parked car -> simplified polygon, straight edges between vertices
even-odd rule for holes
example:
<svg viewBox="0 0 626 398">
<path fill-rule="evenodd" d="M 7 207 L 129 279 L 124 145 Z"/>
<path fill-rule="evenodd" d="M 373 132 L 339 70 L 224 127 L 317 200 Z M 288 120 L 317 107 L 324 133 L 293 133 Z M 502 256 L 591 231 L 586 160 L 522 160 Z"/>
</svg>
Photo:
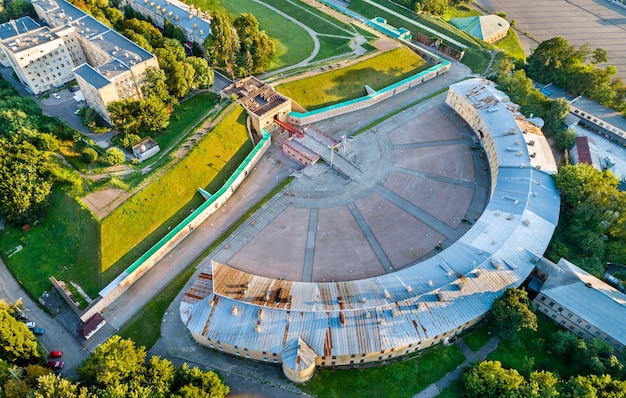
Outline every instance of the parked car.
<svg viewBox="0 0 626 398">
<path fill-rule="evenodd" d="M 81 110 L 81 108 L 79 108 L 75 110 L 74 113 L 75 115 L 79 115 Z"/>
<path fill-rule="evenodd" d="M 62 369 L 64 366 L 64 362 L 62 361 L 48 361 L 47 364 L 48 367 L 55 369 Z"/>
<path fill-rule="evenodd" d="M 36 323 L 33 321 L 28 321 L 24 322 L 27 327 L 32 330 L 33 329 L 36 327 Z"/>
<path fill-rule="evenodd" d="M 45 329 L 41 328 L 33 328 L 32 330 L 35 335 L 41 335 L 45 334 Z"/>
<path fill-rule="evenodd" d="M 48 358 L 59 358 L 63 356 L 63 352 L 59 350 L 55 350 L 48 353 Z"/>
<path fill-rule="evenodd" d="M 61 99 L 61 96 L 57 93 L 52 93 L 52 96 L 56 99 Z"/>
<path fill-rule="evenodd" d="M 26 314 L 23 311 L 19 310 L 16 315 L 16 319 L 21 320 L 26 320 L 28 319 Z"/>
</svg>

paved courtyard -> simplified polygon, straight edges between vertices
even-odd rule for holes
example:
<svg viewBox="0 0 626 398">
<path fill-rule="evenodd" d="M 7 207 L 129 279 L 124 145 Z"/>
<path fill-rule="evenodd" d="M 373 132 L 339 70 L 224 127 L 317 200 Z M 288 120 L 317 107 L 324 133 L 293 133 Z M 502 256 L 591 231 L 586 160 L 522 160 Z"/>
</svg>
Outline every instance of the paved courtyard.
<svg viewBox="0 0 626 398">
<path fill-rule="evenodd" d="M 358 280 L 392 272 L 417 263 L 451 244 L 466 232 L 487 203 L 489 181 L 480 152 L 471 150 L 472 140 L 470 131 L 458 117 L 448 110 L 443 94 L 418 107 L 411 108 L 356 137 L 341 144 L 334 155 L 334 162 L 347 161 L 360 171 L 353 179 L 331 168 L 327 161 L 304 168 L 289 185 L 260 210 L 226 242 L 213 258 L 218 261 L 251 273 L 268 277 L 310 282 Z"/>
</svg>

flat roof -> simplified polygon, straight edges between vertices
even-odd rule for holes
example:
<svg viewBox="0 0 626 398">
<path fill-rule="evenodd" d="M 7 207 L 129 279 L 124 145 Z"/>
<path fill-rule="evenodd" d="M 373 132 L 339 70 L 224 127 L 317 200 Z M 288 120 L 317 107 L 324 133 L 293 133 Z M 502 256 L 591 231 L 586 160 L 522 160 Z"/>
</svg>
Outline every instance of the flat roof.
<svg viewBox="0 0 626 398">
<path fill-rule="evenodd" d="M 4 40 L 12 38 L 18 35 L 29 31 L 34 30 L 41 26 L 31 18 L 27 16 L 11 21 L 0 24 L 0 40 Z"/>
<path fill-rule="evenodd" d="M 86 62 L 74 69 L 74 73 L 79 76 L 83 79 L 88 82 L 94 87 L 98 89 L 102 88 L 112 83 L 111 81 L 101 74 L 88 64 Z"/>
<path fill-rule="evenodd" d="M 162 15 L 164 19 L 168 19 L 172 24 L 180 27 L 183 31 L 194 32 L 199 37 L 206 38 L 211 32 L 211 25 L 205 13 L 191 5 L 191 6 L 176 0 L 132 0 L 141 7 L 150 9 L 155 12 Z"/>
</svg>

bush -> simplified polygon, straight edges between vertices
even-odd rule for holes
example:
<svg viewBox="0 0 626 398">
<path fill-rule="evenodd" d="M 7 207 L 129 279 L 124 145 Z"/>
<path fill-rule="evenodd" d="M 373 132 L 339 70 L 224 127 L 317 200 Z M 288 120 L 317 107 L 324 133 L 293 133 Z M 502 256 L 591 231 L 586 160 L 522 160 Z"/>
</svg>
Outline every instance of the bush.
<svg viewBox="0 0 626 398">
<path fill-rule="evenodd" d="M 125 158 L 123 151 L 118 148 L 114 147 L 112 147 L 107 150 L 103 160 L 106 164 L 111 165 L 111 166 L 120 164 L 124 162 Z"/>
<path fill-rule="evenodd" d="M 98 154 L 96 150 L 90 147 L 85 147 L 81 152 L 81 156 L 84 162 L 88 164 L 94 163 L 98 158 Z"/>
<path fill-rule="evenodd" d="M 124 135 L 122 139 L 120 141 L 120 145 L 125 148 L 127 149 L 131 149 L 133 145 L 137 144 L 141 141 L 141 137 L 138 135 L 130 133 Z"/>
</svg>

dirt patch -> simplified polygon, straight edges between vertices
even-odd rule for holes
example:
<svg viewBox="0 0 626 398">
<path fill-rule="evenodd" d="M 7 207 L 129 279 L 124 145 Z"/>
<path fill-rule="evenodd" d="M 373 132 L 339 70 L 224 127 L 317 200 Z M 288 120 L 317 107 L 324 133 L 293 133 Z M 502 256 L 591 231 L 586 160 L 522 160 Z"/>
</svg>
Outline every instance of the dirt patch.
<svg viewBox="0 0 626 398">
<path fill-rule="evenodd" d="M 131 194 L 123 190 L 114 188 L 108 188 L 110 189 L 99 190 L 88 195 L 82 199 L 83 202 L 98 219 L 102 219 L 112 212 L 116 208 L 122 204 Z"/>
</svg>

